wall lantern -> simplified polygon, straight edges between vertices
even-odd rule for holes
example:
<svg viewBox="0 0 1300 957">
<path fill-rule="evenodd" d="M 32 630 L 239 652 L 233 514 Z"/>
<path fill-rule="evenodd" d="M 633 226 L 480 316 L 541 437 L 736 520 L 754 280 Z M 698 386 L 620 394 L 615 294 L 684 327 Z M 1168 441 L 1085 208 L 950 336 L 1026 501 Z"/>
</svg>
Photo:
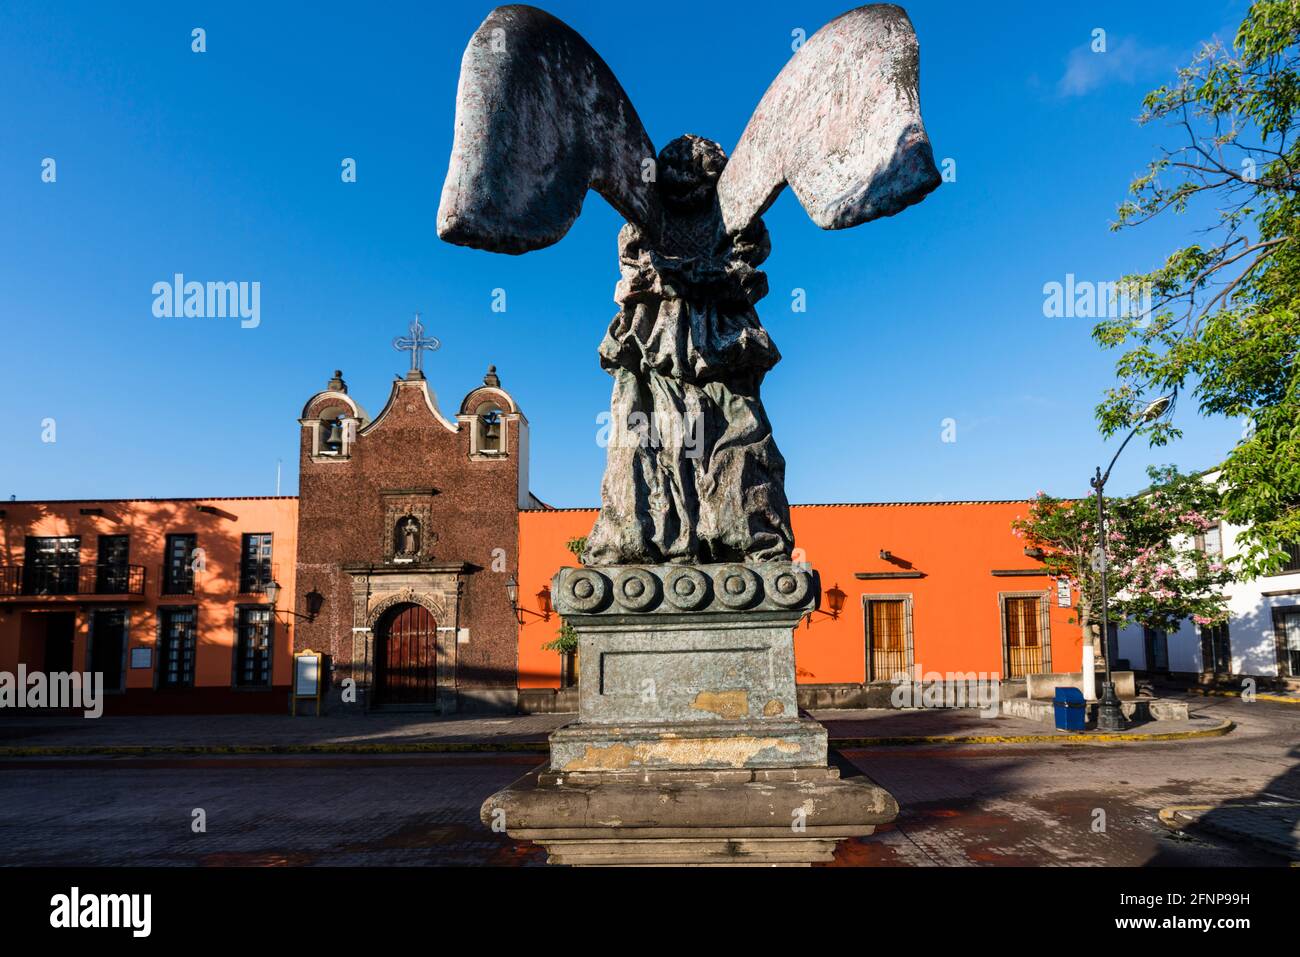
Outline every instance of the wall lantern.
<svg viewBox="0 0 1300 957">
<path fill-rule="evenodd" d="M 308 614 L 304 615 L 293 611 L 280 612 L 276 607 L 282 588 L 278 582 L 273 579 L 263 587 L 273 616 L 277 614 L 286 614 L 309 621 L 314 621 L 318 614 L 324 602 L 324 596 L 313 588 L 305 597 Z"/>
<path fill-rule="evenodd" d="M 833 620 L 837 620 L 843 608 L 846 597 L 846 593 L 838 587 L 836 582 L 825 594 L 829 611 L 815 610 L 809 612 L 805 618 L 805 626 L 810 628 L 814 615 L 818 614 L 825 615 Z"/>
<path fill-rule="evenodd" d="M 535 612 L 518 606 L 518 584 L 512 575 L 506 582 L 507 595 L 519 625 L 525 624 L 525 615 L 532 615 L 544 621 L 549 621 L 553 608 L 549 586 L 544 586 L 536 593 L 535 598 L 539 611 Z"/>
</svg>

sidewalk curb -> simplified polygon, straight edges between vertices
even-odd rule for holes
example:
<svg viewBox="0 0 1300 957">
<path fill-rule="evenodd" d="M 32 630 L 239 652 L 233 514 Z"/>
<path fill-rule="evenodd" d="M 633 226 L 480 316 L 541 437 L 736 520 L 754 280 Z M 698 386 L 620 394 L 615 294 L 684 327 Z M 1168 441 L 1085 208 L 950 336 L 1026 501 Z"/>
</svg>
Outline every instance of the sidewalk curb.
<svg viewBox="0 0 1300 957">
<path fill-rule="evenodd" d="M 526 752 L 547 753 L 547 742 L 465 742 L 414 742 L 403 744 L 371 743 L 345 744 L 187 745 L 134 745 L 25 747 L 19 746 L 0 747 L 0 757 L 141 756 L 164 755 L 264 755 L 457 753 L 472 752 L 515 753 Z"/>
<path fill-rule="evenodd" d="M 1035 743 L 1098 744 L 1117 744 L 1185 740 L 1225 736 L 1236 728 L 1235 722 L 1226 719 L 1219 724 L 1209 728 L 1180 731 L 1141 733 L 1070 733 L 1003 735 L 971 735 L 841 738 L 831 738 L 830 745 L 837 748 L 856 748 L 880 745 L 947 744 L 1012 744 Z"/>
<path fill-rule="evenodd" d="M 459 741 L 448 742 L 228 745 L 197 745 L 19 746 L 0 747 L 0 757 L 142 756 L 156 755 L 247 755 L 464 753 L 471 752 L 512 753 L 547 753 L 548 742 L 491 742 Z M 891 736 L 831 738 L 829 744 L 834 749 L 853 749 L 876 746 L 904 746 L 938 744 L 967 744 L 984 745 L 1040 743 L 1091 744 L 1122 744 L 1218 737 L 1229 733 L 1236 727 L 1232 721 L 1226 720 L 1211 728 L 1170 732 L 1117 734 L 1113 733 L 1069 734 Z"/>
<path fill-rule="evenodd" d="M 1196 694 L 1207 697 L 1212 696 L 1219 697 L 1242 698 L 1243 693 L 1239 691 L 1232 691 L 1219 689 L 1187 688 L 1185 693 Z M 1300 705 L 1300 697 L 1277 695 L 1269 693 L 1256 693 L 1253 700 L 1290 705 Z"/>
<path fill-rule="evenodd" d="M 1212 813 L 1225 805 L 1202 805 L 1177 805 L 1161 808 L 1158 812 L 1158 819 L 1161 825 L 1172 831 L 1183 832 L 1197 828 L 1225 839 L 1247 843 L 1279 855 L 1292 861 L 1295 867 L 1300 861 L 1296 846 L 1289 842 L 1283 843 L 1257 834 L 1217 825 L 1212 818 L 1208 820 L 1198 817 L 1190 821 L 1179 821 L 1177 815 L 1182 812 Z M 1280 806 L 1300 808 L 1300 804 L 1288 804 Z M 1228 805 L 1229 808 L 1241 806 Z"/>
</svg>

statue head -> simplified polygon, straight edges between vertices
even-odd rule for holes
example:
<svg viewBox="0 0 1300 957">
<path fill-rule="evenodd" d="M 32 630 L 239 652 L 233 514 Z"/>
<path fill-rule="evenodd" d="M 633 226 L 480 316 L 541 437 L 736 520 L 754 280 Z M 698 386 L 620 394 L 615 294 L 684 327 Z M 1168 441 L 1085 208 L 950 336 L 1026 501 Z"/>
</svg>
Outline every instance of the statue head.
<svg viewBox="0 0 1300 957">
<path fill-rule="evenodd" d="M 710 203 L 715 193 L 717 182 L 727 162 L 726 154 L 717 142 L 692 134 L 686 134 L 671 141 L 659 152 L 657 160 L 658 188 L 663 202 L 671 208 L 683 211 L 698 209 Z"/>
</svg>

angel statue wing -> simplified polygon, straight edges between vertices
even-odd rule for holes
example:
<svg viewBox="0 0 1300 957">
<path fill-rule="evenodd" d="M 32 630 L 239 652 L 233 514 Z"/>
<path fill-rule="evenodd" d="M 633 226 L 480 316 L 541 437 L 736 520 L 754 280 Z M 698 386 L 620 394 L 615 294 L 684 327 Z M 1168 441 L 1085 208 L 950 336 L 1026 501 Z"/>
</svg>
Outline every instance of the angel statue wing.
<svg viewBox="0 0 1300 957">
<path fill-rule="evenodd" d="M 900 6 L 881 4 L 860 7 L 845 13 L 822 28 L 797 51 L 764 94 L 718 181 L 719 204 L 727 231 L 735 235 L 768 209 L 785 185 L 789 183 L 806 212 L 822 229 L 842 229 L 894 214 L 924 198 L 940 181 L 919 109 L 919 49 L 912 23 Z"/>
<path fill-rule="evenodd" d="M 438 212 L 437 231 L 445 241 L 503 253 L 518 254 L 551 245 L 563 237 L 579 214 L 588 188 L 596 190 L 629 221 L 646 228 L 657 222 L 658 201 L 652 178 L 642 176 L 656 152 L 631 102 L 608 66 L 581 36 L 551 14 L 523 4 L 494 8 L 472 37 L 463 56 L 458 87 L 452 153 Z"/>
</svg>

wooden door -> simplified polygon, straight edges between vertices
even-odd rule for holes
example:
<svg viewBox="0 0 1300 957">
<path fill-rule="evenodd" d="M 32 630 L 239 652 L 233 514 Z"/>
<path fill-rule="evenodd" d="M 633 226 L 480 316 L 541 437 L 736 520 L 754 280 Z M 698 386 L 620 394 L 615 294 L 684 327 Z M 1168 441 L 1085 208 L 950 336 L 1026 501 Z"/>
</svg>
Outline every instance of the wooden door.
<svg viewBox="0 0 1300 957">
<path fill-rule="evenodd" d="M 394 609 L 387 618 L 376 645 L 376 703 L 383 705 L 406 704 L 433 704 L 436 699 L 436 622 L 432 614 L 421 605 L 407 604 Z"/>
<path fill-rule="evenodd" d="M 868 632 L 869 664 L 868 681 L 892 681 L 895 675 L 909 673 L 906 634 L 906 602 L 902 599 L 868 599 L 866 617 Z"/>
<path fill-rule="evenodd" d="M 1043 669 L 1043 654 L 1040 615 L 1040 599 L 1036 597 L 1014 597 L 1005 599 L 1007 670 L 1008 677 L 1016 678 L 1035 673 L 1041 673 Z"/>
</svg>

